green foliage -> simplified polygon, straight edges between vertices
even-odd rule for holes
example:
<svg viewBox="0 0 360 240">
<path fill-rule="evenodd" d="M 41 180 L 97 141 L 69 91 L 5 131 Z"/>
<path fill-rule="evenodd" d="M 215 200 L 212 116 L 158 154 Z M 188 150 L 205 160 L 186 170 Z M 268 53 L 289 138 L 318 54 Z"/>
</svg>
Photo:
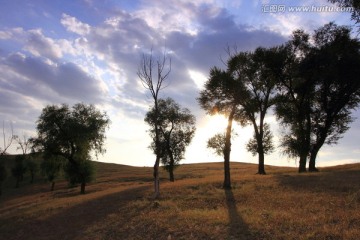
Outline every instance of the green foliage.
<svg viewBox="0 0 360 240">
<path fill-rule="evenodd" d="M 225 134 L 223 133 L 217 133 L 207 141 L 207 148 L 209 148 L 213 149 L 216 154 L 220 156 L 222 156 L 224 155 L 225 145 Z"/>
<path fill-rule="evenodd" d="M 207 141 L 207 148 L 214 150 L 214 153 L 219 156 L 224 156 L 225 146 L 226 138 L 226 134 L 224 133 L 217 133 Z M 235 133 L 232 129 L 231 133 L 231 137 L 232 141 L 235 137 L 239 136 Z"/>
<path fill-rule="evenodd" d="M 240 104 L 244 97 L 246 93 L 243 86 L 241 82 L 235 79 L 231 72 L 222 70 L 214 66 L 210 71 L 210 76 L 208 80 L 205 84 L 205 88 L 200 93 L 200 97 L 197 99 L 200 105 L 207 113 L 211 115 L 220 114 L 227 116 L 236 108 L 235 119 L 236 120 L 242 123 L 243 117 L 241 110 Z"/>
<path fill-rule="evenodd" d="M 77 184 L 83 184 L 91 182 L 94 179 L 95 175 L 95 167 L 92 161 L 91 161 L 87 159 L 83 160 L 77 161 L 77 164 L 73 164 L 69 163 L 66 164 L 64 169 L 66 178 L 67 178 L 71 186 L 75 186 Z"/>
<path fill-rule="evenodd" d="M 49 182 L 54 182 L 60 175 L 66 160 L 62 157 L 61 156 L 53 155 L 48 154 L 47 156 L 46 154 L 41 164 L 41 170 L 43 174 Z"/>
<path fill-rule="evenodd" d="M 320 28 L 311 36 L 299 30 L 295 32 L 292 40 L 287 43 L 288 59 L 285 65 L 280 84 L 275 111 L 278 118 L 287 129 L 283 136 L 281 145 L 285 153 L 292 157 L 299 155 L 303 162 L 310 156 L 311 168 L 315 168 L 315 156 L 323 144 L 335 144 L 349 128 L 349 124 L 352 120 L 351 114 L 352 110 L 358 107 L 360 100 L 360 84 L 358 78 L 360 74 L 360 42 L 356 39 L 352 39 L 350 35 L 351 30 L 347 27 L 339 26 L 333 23 L 329 23 Z M 302 163 L 303 170 L 306 164 Z"/>
<path fill-rule="evenodd" d="M 195 124 L 196 119 L 187 108 L 183 108 L 171 98 L 166 99 L 159 99 L 158 102 L 157 114 L 156 112 L 155 105 L 146 115 L 145 120 L 151 127 L 150 134 L 153 140 L 153 141 L 150 147 L 156 154 L 156 140 L 155 123 L 156 121 L 159 131 L 159 146 L 158 153 L 161 158 L 162 163 L 167 171 L 172 172 L 174 169 L 184 157 L 186 148 L 190 143 L 196 131 Z"/>
<path fill-rule="evenodd" d="M 269 124 L 265 123 L 264 126 L 264 130 L 263 137 L 261 140 L 261 141 L 263 145 L 263 150 L 264 154 L 268 154 L 274 151 L 273 138 L 273 136 L 271 132 Z M 250 139 L 246 146 L 246 149 L 250 152 L 251 152 L 253 156 L 254 156 L 259 153 L 258 142 L 256 134 L 254 132 L 253 138 Z"/>
<path fill-rule="evenodd" d="M 254 129 L 254 136 L 247 146 L 247 149 L 254 154 L 258 153 L 259 161 L 259 173 L 265 174 L 264 159 L 264 154 L 270 151 L 272 147 L 269 129 L 266 129 L 266 124 L 264 120 L 268 110 L 274 103 L 276 91 L 276 85 L 281 74 L 284 63 L 286 59 L 286 52 L 283 46 L 266 49 L 261 47 L 252 52 L 239 52 L 229 58 L 227 66 L 229 70 L 237 81 L 241 83 L 244 90 L 243 96 L 239 104 L 242 106 L 243 123 L 249 123 L 253 125 Z"/>
<path fill-rule="evenodd" d="M 37 150 L 45 152 L 48 155 L 60 156 L 68 160 L 67 169 L 70 182 L 88 182 L 93 176 L 89 161 L 91 152 L 94 152 L 96 156 L 105 152 L 104 143 L 106 137 L 105 132 L 109 125 L 110 121 L 106 113 L 101 112 L 92 105 L 87 105 L 80 103 L 74 105 L 71 109 L 65 104 L 59 106 L 55 105 L 51 105 L 44 108 L 37 122 L 37 127 L 38 137 L 31 140 Z"/>
<path fill-rule="evenodd" d="M 105 152 L 103 144 L 106 137 L 105 132 L 110 122 L 106 114 L 99 111 L 92 105 L 87 105 L 80 103 L 75 105 L 71 109 L 65 104 L 59 106 L 55 105 L 51 105 L 44 108 L 37 122 L 37 127 L 38 137 L 32 140 L 40 150 L 46 151 L 56 155 L 60 155 L 68 159 L 71 159 L 75 153 L 86 153 L 93 151 L 97 154 L 101 154 Z"/>
</svg>

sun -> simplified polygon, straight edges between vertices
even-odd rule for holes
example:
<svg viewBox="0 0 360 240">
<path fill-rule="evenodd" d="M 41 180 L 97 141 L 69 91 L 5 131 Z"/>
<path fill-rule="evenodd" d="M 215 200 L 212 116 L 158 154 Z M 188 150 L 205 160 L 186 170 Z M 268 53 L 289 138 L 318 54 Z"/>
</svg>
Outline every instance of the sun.
<svg viewBox="0 0 360 240">
<path fill-rule="evenodd" d="M 210 132 L 211 132 L 215 131 L 216 133 L 220 132 L 224 132 L 226 128 L 227 124 L 227 119 L 224 115 L 218 114 L 214 114 L 216 115 L 208 116 L 208 120 L 205 128 Z"/>
</svg>

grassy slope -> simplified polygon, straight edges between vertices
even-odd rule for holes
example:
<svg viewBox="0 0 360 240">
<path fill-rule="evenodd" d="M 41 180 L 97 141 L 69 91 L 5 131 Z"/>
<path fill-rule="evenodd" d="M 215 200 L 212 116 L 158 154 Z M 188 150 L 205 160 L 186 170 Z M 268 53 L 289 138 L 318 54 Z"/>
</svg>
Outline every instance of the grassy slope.
<svg viewBox="0 0 360 240">
<path fill-rule="evenodd" d="M 54 192 L 49 192 L 50 184 L 40 183 L 6 191 L 0 199 L 0 239 L 357 239 L 360 234 L 360 164 L 356 164 L 322 169 L 321 173 L 297 174 L 295 169 L 274 167 L 267 167 L 268 176 L 255 175 L 256 166 L 250 164 L 232 163 L 233 190 L 225 191 L 221 188 L 223 176 L 222 163 L 183 165 L 175 171 L 176 183 L 167 182 L 167 174 L 162 171 L 161 198 L 156 201 L 152 201 L 152 178 L 151 168 L 139 168 L 110 164 L 98 163 L 98 172 L 97 181 L 87 186 L 87 194 L 79 196 L 79 188 L 68 189 L 65 182 L 58 183 Z"/>
</svg>

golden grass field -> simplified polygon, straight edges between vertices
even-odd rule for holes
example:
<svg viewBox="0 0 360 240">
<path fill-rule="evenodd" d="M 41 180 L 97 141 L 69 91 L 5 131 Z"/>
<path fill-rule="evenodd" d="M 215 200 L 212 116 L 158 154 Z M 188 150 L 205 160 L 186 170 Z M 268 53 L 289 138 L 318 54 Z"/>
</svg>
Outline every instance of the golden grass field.
<svg viewBox="0 0 360 240">
<path fill-rule="evenodd" d="M 256 175 L 257 165 L 232 162 L 231 168 L 233 189 L 226 191 L 222 189 L 223 163 L 181 165 L 175 172 L 176 181 L 172 183 L 168 181 L 166 172 L 161 172 L 161 197 L 156 201 L 152 199 L 152 169 L 111 164 L 97 163 L 98 171 L 96 181 L 88 185 L 84 195 L 79 194 L 80 188 L 68 188 L 66 181 L 60 181 L 55 187 L 55 192 L 50 192 L 50 183 L 23 184 L 19 189 L 7 188 L 0 199 L 0 239 L 44 239 L 202 239 L 360 239 L 360 164 L 347 165 L 320 169 L 319 173 L 298 174 L 296 168 L 266 167 L 268 175 Z"/>
</svg>

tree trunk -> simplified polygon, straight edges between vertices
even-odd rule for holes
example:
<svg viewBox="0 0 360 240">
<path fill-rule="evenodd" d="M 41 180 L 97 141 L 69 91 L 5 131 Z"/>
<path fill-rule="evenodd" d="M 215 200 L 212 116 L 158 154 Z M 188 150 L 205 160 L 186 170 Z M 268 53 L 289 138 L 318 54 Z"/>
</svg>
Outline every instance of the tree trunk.
<svg viewBox="0 0 360 240">
<path fill-rule="evenodd" d="M 230 167 L 230 162 L 231 142 L 231 134 L 233 118 L 235 113 L 235 107 L 234 107 L 231 112 L 228 118 L 228 123 L 226 131 L 225 141 L 224 152 L 224 179 L 223 188 L 226 189 L 231 189 Z"/>
<path fill-rule="evenodd" d="M 154 173 L 153 171 L 154 179 L 154 199 L 157 199 L 158 198 L 160 194 L 159 177 L 159 169 L 160 157 L 157 155 L 154 167 Z"/>
<path fill-rule="evenodd" d="M 168 145 L 168 150 L 170 158 L 169 169 L 169 173 L 170 181 L 173 182 L 174 182 L 174 167 L 175 161 L 173 155 L 173 153 L 170 148 L 169 144 Z M 167 142 L 169 143 L 169 141 Z"/>
<path fill-rule="evenodd" d="M 317 154 L 320 149 L 320 147 L 317 147 L 313 148 L 310 154 L 309 167 L 309 172 L 316 172 L 320 171 L 316 168 L 316 160 Z"/>
<path fill-rule="evenodd" d="M 319 136 L 316 140 L 316 142 L 312 147 L 310 153 L 309 168 L 309 172 L 316 172 L 320 171 L 316 168 L 316 158 L 319 151 L 323 145 L 326 139 L 327 134 L 326 134 L 328 131 L 328 127 L 324 127 L 326 128 L 322 130 L 320 137 Z M 331 124 L 327 122 L 325 126 L 329 126 Z"/>
<path fill-rule="evenodd" d="M 263 147 L 261 147 L 258 153 L 259 161 L 258 166 L 258 170 L 257 174 L 264 175 L 266 175 L 264 161 L 264 152 L 262 148 Z"/>
<path fill-rule="evenodd" d="M 299 164 L 299 168 L 298 172 L 301 173 L 306 172 L 306 164 L 307 154 L 301 154 L 300 157 Z"/>
<path fill-rule="evenodd" d="M 81 184 L 81 194 L 85 194 L 85 188 L 86 184 L 87 183 L 83 182 Z"/>
<path fill-rule="evenodd" d="M 17 177 L 16 179 L 16 183 L 15 188 L 19 188 L 20 177 Z"/>
<path fill-rule="evenodd" d="M 34 180 L 34 173 L 31 173 L 31 178 L 30 183 L 33 184 Z"/>
<path fill-rule="evenodd" d="M 176 180 L 174 178 L 173 167 L 170 167 L 169 170 L 169 177 L 171 182 L 174 182 Z"/>
<path fill-rule="evenodd" d="M 55 181 L 53 181 L 51 185 L 51 191 L 54 191 L 55 185 Z"/>
</svg>

